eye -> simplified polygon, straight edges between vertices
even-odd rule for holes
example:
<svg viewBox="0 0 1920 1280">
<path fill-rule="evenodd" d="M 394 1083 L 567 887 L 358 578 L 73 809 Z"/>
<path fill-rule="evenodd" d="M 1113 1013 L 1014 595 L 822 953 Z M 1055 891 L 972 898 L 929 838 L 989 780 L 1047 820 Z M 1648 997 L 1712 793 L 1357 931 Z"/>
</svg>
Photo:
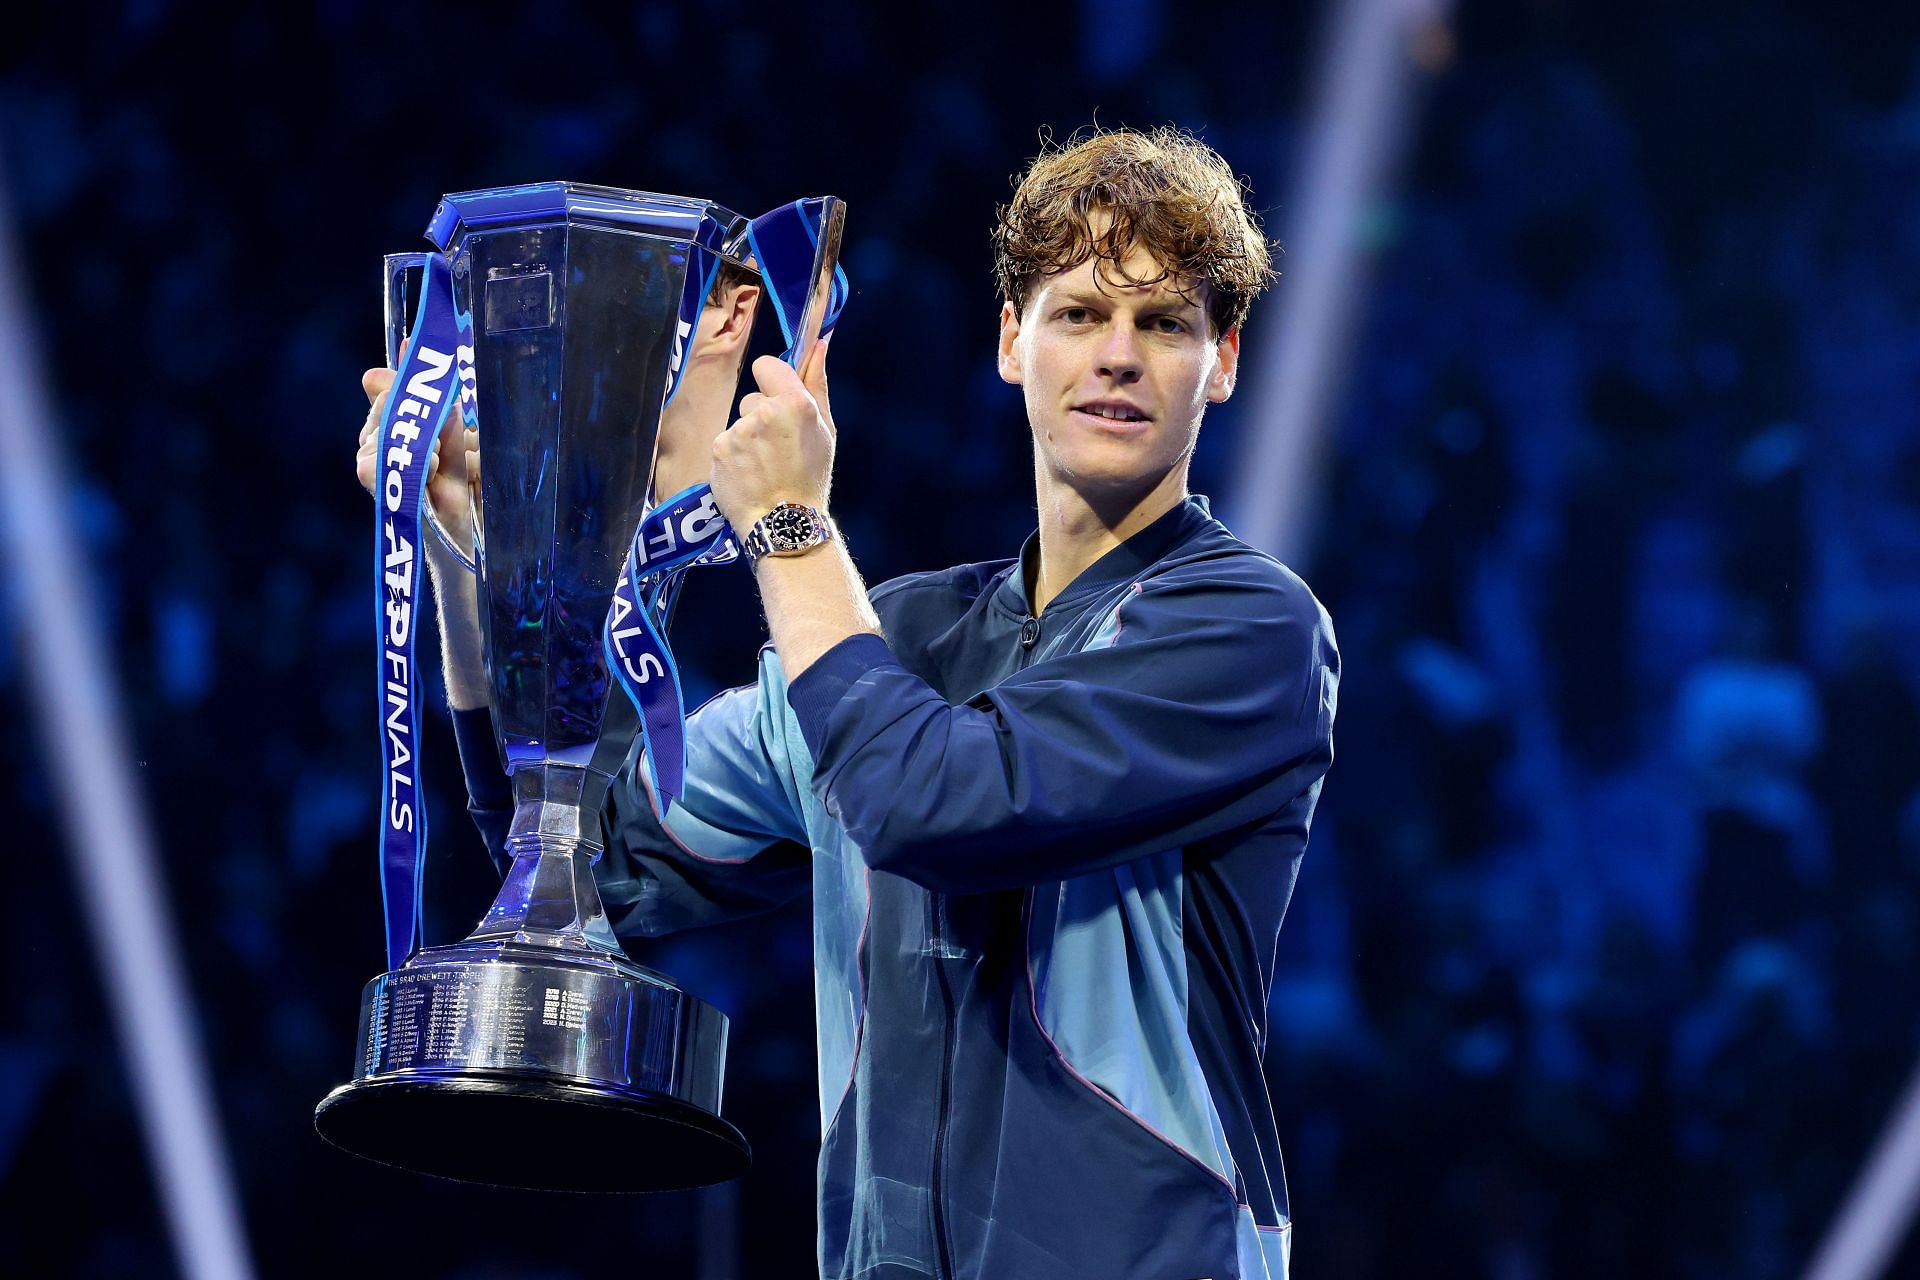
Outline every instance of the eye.
<svg viewBox="0 0 1920 1280">
<path fill-rule="evenodd" d="M 1061 319 L 1070 325 L 1079 325 L 1090 323 L 1093 317 L 1090 309 L 1076 306 L 1063 309 L 1059 314 Z"/>
<path fill-rule="evenodd" d="M 1173 316 L 1164 314 L 1150 317 L 1147 322 L 1147 326 L 1151 331 L 1164 334 L 1179 334 L 1187 332 L 1188 326 L 1181 320 Z"/>
</svg>

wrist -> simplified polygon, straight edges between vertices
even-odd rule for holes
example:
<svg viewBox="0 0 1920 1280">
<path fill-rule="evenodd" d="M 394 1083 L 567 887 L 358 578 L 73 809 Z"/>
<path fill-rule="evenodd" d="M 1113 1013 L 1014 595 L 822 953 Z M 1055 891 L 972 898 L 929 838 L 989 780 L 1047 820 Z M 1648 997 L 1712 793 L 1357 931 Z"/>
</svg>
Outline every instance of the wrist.
<svg viewBox="0 0 1920 1280">
<path fill-rule="evenodd" d="M 490 702 L 482 640 L 476 579 L 437 538 L 428 537 L 426 553 L 432 583 L 441 643 L 441 668 L 450 709 L 457 711 L 486 709 Z"/>
<path fill-rule="evenodd" d="M 473 575 L 439 537 L 430 531 L 425 531 L 421 541 L 428 570 L 434 581 L 437 590 L 458 589 L 463 586 L 470 586 Z"/>
<path fill-rule="evenodd" d="M 749 525 L 735 527 L 743 553 L 756 571 L 763 560 L 775 558 L 794 558 L 818 547 L 838 540 L 837 530 L 824 508 L 824 500 L 818 507 L 797 501 L 787 501 L 770 506 Z"/>
</svg>

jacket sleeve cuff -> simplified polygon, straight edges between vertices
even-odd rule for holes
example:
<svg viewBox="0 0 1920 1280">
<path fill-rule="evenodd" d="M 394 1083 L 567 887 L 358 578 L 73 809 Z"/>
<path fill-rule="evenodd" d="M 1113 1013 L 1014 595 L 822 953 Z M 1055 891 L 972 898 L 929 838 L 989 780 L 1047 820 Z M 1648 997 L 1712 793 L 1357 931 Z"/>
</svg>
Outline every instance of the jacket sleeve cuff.
<svg viewBox="0 0 1920 1280">
<path fill-rule="evenodd" d="M 884 639 L 872 633 L 858 633 L 838 642 L 788 685 L 787 697 L 808 747 L 816 762 L 822 758 L 829 717 L 849 689 L 869 672 L 882 667 L 899 667 L 897 659 Z"/>
<path fill-rule="evenodd" d="M 511 810 L 513 806 L 511 786 L 499 763 L 499 755 L 494 739 L 490 710 L 482 708 L 452 712 L 454 734 L 472 808 L 477 811 L 496 809 Z"/>
</svg>

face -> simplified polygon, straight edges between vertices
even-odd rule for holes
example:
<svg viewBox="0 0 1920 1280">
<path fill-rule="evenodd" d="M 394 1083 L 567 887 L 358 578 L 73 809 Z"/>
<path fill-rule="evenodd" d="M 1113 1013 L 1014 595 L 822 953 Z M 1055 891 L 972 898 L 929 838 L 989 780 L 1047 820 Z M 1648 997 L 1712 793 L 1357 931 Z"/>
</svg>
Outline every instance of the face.
<svg viewBox="0 0 1920 1280">
<path fill-rule="evenodd" d="M 760 293 L 758 286 L 742 285 L 723 291 L 721 299 L 705 303 L 688 338 L 683 376 L 673 400 L 664 407 L 654 448 L 655 487 L 657 494 L 672 494 L 706 477 L 713 440 L 727 427 Z"/>
<path fill-rule="evenodd" d="M 1043 279 L 1028 296 L 1023 313 L 1006 304 L 1001 315 L 999 367 L 1003 379 L 1022 388 L 1035 443 L 1040 483 L 1062 482 L 1089 499 L 1140 497 L 1177 474 L 1182 485 L 1206 404 L 1226 401 L 1233 389 L 1239 349 L 1238 331 L 1213 337 L 1205 308 L 1205 286 L 1184 299 L 1168 281 L 1142 287 L 1104 273 L 1096 277 L 1097 261 L 1092 259 L 1071 270 Z M 1126 275 L 1148 279 L 1162 268 L 1146 249 L 1138 247 L 1123 265 Z"/>
</svg>

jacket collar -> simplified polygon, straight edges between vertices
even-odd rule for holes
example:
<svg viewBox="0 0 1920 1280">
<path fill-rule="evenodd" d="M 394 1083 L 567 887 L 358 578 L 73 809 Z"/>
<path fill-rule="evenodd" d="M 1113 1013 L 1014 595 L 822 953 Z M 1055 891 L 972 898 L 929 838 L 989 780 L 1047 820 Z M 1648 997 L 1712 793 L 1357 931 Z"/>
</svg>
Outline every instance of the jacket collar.
<svg viewBox="0 0 1920 1280">
<path fill-rule="evenodd" d="M 1212 521 L 1209 499 L 1195 493 L 1086 568 L 1047 605 L 1046 617 L 1062 610 L 1075 610 L 1105 590 L 1131 580 Z M 1026 539 L 1019 559 L 1007 570 L 995 594 L 995 604 L 1018 618 L 1030 617 L 1028 585 L 1038 565 L 1039 543 L 1037 530 Z"/>
</svg>

